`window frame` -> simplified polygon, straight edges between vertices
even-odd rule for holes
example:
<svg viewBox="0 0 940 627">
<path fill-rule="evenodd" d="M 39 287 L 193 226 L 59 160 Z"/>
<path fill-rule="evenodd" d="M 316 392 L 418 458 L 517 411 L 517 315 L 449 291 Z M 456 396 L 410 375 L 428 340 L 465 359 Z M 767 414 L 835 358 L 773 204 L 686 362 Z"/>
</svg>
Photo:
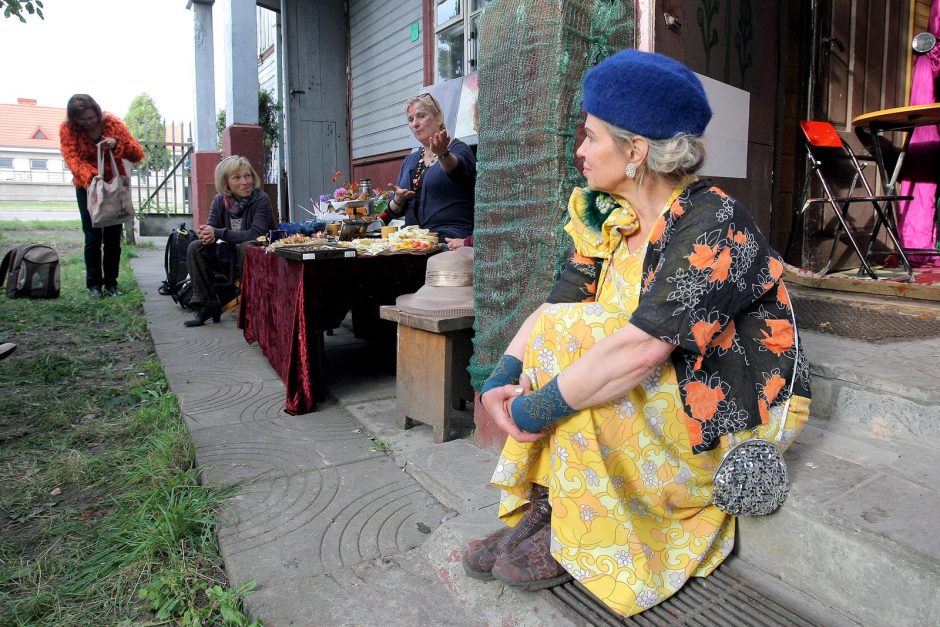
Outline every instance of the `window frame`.
<svg viewBox="0 0 940 627">
<path fill-rule="evenodd" d="M 474 28 L 474 18 L 481 15 L 490 0 L 476 0 L 482 5 L 477 10 L 471 10 L 475 0 L 457 0 L 459 13 L 442 24 L 437 24 L 436 11 L 439 5 L 448 0 L 425 0 L 424 5 L 425 39 L 424 53 L 425 73 L 425 85 L 431 85 L 457 77 L 441 77 L 438 73 L 437 41 L 440 33 L 458 24 L 463 23 L 463 63 L 462 72 L 459 76 L 466 76 L 476 71 L 478 64 L 478 47 L 479 35 Z"/>
<path fill-rule="evenodd" d="M 30 171 L 36 170 L 43 171 L 48 171 L 48 159 L 39 159 L 29 158 L 29 165 Z M 41 166 L 36 164 L 41 162 Z"/>
</svg>

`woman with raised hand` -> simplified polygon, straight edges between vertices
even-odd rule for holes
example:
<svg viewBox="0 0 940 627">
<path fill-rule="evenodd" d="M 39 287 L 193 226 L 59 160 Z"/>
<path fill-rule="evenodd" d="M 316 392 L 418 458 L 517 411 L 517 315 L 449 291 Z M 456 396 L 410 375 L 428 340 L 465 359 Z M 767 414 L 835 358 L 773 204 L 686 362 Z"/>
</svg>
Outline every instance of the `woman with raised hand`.
<svg viewBox="0 0 940 627">
<path fill-rule="evenodd" d="M 405 158 L 388 209 L 382 216 L 385 221 L 396 218 L 404 218 L 406 225 L 416 225 L 434 232 L 453 249 L 463 245 L 470 239 L 473 228 L 474 192 L 476 177 L 476 159 L 470 147 L 458 139 L 450 137 L 445 127 L 443 111 L 435 98 L 427 93 L 409 99 L 405 106 L 408 125 L 414 136 L 423 146 Z"/>
</svg>

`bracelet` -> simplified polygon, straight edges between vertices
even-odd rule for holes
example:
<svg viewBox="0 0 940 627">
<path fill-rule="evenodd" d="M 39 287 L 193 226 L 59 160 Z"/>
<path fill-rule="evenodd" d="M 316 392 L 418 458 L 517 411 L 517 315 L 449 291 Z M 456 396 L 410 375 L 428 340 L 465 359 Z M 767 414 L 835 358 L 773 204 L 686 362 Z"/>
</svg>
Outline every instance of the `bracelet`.
<svg viewBox="0 0 940 627">
<path fill-rule="evenodd" d="M 543 387 L 529 395 L 516 397 L 511 404 L 511 412 L 513 420 L 519 429 L 528 432 L 538 432 L 576 412 L 566 401 L 562 395 L 555 377 Z"/>
<path fill-rule="evenodd" d="M 440 160 L 450 155 L 451 154 L 448 148 L 447 150 L 441 154 L 437 155 L 435 155 L 439 161 Z"/>
</svg>

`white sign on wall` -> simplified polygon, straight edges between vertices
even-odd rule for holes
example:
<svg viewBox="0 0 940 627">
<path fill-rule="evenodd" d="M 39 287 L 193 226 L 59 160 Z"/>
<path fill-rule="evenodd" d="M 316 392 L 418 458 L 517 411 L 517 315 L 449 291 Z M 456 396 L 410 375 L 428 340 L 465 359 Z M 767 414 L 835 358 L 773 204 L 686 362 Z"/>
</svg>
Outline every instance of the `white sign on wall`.
<svg viewBox="0 0 940 627">
<path fill-rule="evenodd" d="M 706 149 L 706 160 L 700 173 L 707 176 L 738 178 L 745 178 L 747 174 L 747 154 L 750 93 L 708 77 L 696 74 L 701 81 L 713 113 L 712 118 L 704 133 L 704 141 Z"/>
</svg>

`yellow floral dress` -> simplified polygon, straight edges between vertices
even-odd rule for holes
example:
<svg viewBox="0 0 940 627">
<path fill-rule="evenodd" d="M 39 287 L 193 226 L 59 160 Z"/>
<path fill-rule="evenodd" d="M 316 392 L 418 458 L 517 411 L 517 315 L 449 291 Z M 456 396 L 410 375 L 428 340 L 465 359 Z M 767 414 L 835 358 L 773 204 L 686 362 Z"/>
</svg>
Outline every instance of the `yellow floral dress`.
<svg viewBox="0 0 940 627">
<path fill-rule="evenodd" d="M 530 444 L 508 438 L 491 482 L 503 490 L 498 516 L 514 526 L 524 512 L 532 482 L 548 487 L 552 510 L 551 552 L 555 559 L 588 590 L 618 614 L 630 616 L 658 604 L 678 591 L 691 576 L 706 576 L 724 560 L 734 545 L 735 519 L 711 505 L 712 474 L 729 444 L 725 435 L 716 449 L 693 455 L 674 366 L 668 359 L 641 384 L 621 399 L 578 412 L 553 426 L 545 438 Z M 580 256 L 604 259 L 597 286 L 597 302 L 554 304 L 541 316 L 527 344 L 522 366 L 536 389 L 550 381 L 597 342 L 626 325 L 638 304 L 646 244 L 630 252 L 623 238 L 637 229 L 635 212 L 620 198 L 598 233 L 584 223 L 585 202 L 582 194 L 574 193 L 570 205 L 571 220 L 566 227 Z M 790 402 L 783 441 L 789 443 L 807 418 L 809 400 L 795 395 Z M 770 410 L 771 419 L 756 431 L 762 437 L 776 437 L 784 410 Z M 666 207 L 680 194 L 678 189 Z"/>
</svg>

